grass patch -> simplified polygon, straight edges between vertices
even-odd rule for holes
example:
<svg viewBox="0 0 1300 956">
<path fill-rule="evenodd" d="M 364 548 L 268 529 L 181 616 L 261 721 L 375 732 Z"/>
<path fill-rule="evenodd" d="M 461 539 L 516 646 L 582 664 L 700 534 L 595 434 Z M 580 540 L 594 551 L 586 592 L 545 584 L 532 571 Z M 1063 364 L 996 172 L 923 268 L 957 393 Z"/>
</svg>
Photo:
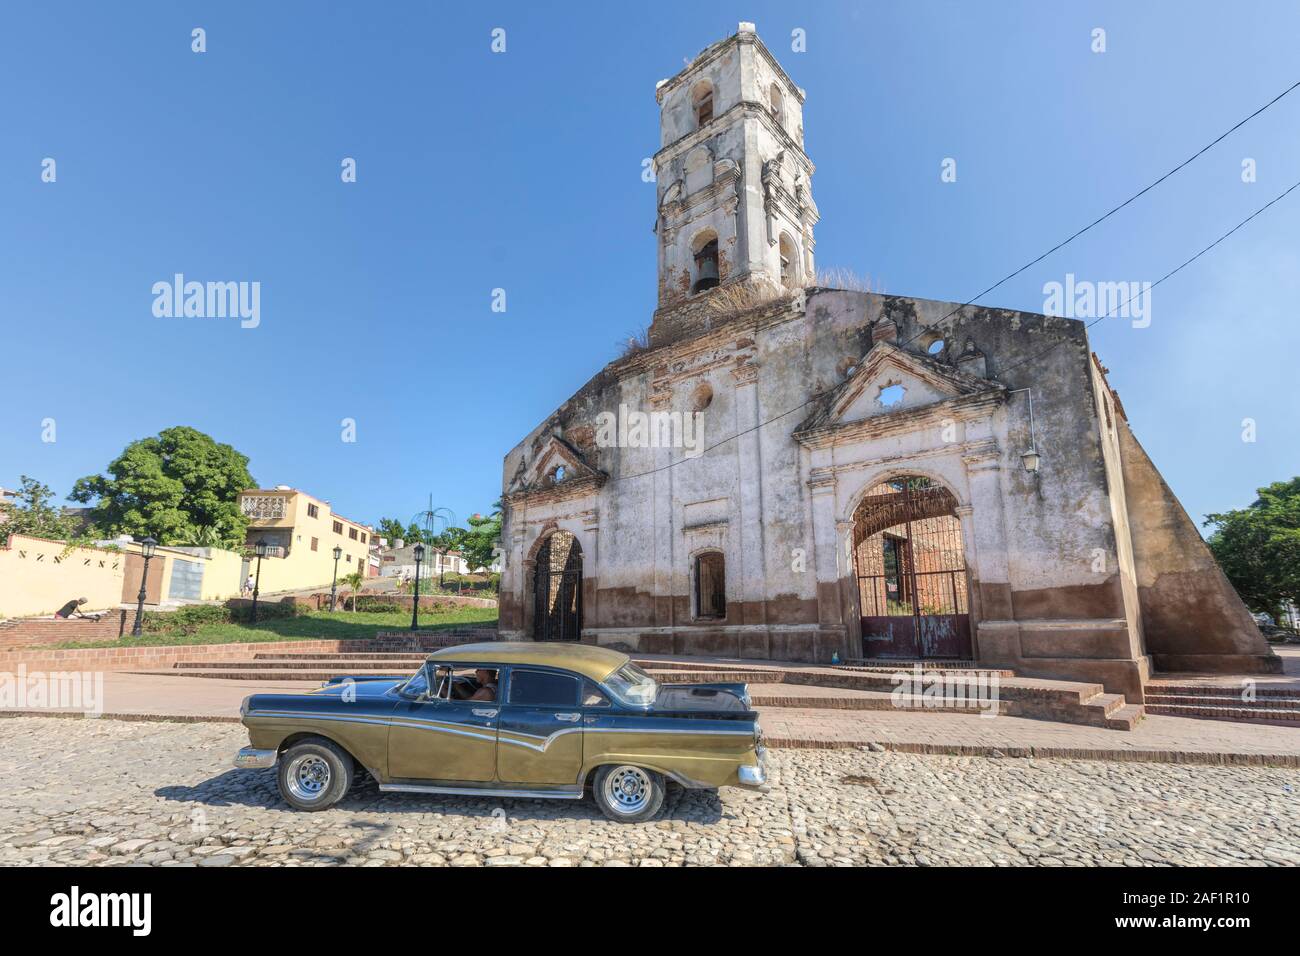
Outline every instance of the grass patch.
<svg viewBox="0 0 1300 956">
<path fill-rule="evenodd" d="M 59 649 L 71 649 L 110 646 L 157 646 L 268 642 L 319 639 L 371 639 L 380 631 L 407 630 L 411 622 L 410 610 L 392 612 L 310 611 L 293 616 L 264 620 L 255 625 L 216 621 L 200 624 L 190 633 L 162 632 L 146 633 L 140 638 L 125 637 L 107 642 L 66 642 L 53 646 Z M 441 630 L 460 626 L 496 623 L 497 608 L 460 607 L 441 611 L 421 609 L 419 620 L 421 630 Z"/>
</svg>

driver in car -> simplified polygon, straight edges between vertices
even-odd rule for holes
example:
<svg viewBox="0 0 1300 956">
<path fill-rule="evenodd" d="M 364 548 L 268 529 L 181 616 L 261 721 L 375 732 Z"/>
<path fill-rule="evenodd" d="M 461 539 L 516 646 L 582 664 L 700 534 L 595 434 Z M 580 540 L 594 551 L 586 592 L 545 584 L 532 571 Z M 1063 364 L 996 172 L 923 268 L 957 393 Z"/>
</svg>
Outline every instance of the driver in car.
<svg viewBox="0 0 1300 956">
<path fill-rule="evenodd" d="M 463 689 L 459 685 L 453 688 L 453 696 L 459 699 L 474 701 L 487 701 L 491 702 L 497 700 L 497 671 L 480 668 L 475 670 L 475 682 L 478 688 L 471 693 L 467 693 L 468 688 Z"/>
</svg>

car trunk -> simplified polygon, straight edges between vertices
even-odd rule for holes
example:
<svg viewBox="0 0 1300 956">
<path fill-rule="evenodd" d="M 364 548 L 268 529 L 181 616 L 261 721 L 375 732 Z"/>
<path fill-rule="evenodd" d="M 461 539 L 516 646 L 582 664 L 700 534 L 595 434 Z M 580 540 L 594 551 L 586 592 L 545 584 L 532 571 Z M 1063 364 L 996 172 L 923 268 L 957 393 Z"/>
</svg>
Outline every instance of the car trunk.
<svg viewBox="0 0 1300 956">
<path fill-rule="evenodd" d="M 721 683 L 717 684 L 672 684 L 659 686 L 652 709 L 656 712 L 668 715 L 685 714 L 707 714 L 720 717 L 743 716 L 753 713 L 747 701 L 746 685 L 742 683 Z"/>
</svg>

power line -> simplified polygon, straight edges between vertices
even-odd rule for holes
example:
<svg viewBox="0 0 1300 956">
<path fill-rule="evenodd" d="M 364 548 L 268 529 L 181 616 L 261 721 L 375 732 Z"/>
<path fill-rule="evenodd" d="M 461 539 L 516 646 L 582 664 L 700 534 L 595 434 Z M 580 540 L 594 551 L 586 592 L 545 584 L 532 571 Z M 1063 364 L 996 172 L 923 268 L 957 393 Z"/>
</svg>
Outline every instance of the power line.
<svg viewBox="0 0 1300 956">
<path fill-rule="evenodd" d="M 1118 212 L 1190 164 L 1234 132 L 1300 87 L 1300 81 L 1297 81 L 1164 174 L 1093 221 L 1032 260 L 1005 276 L 965 302 L 955 307 L 939 319 L 900 345 L 908 345 L 1011 279 L 1037 264 Z M 629 480 L 653 474 L 703 456 L 718 447 L 744 435 L 762 428 L 803 409 L 819 400 L 831 390 L 815 394 L 796 407 L 736 433 L 706 448 L 697 456 L 686 458 L 636 474 L 612 478 L 613 481 Z M 1293 185 L 1220 238 L 1151 286 L 1153 288 L 1198 258 L 1297 187 Z M 1025 363 L 1021 362 L 1009 367 L 1004 372 Z M 1100 318 L 1084 327 L 1090 329 Z M 1041 355 L 1055 345 L 1036 354 Z"/>
<path fill-rule="evenodd" d="M 1147 289 L 1133 295 L 1104 315 L 1098 317 L 1085 325 L 1085 329 L 1090 329 L 1103 319 L 1110 318 L 1139 296 L 1168 280 L 1220 244 L 1251 221 L 1294 191 L 1300 188 L 1300 181 L 1297 181 L 1192 256 L 1157 280 Z M 622 481 L 647 476 L 702 457 L 711 451 L 741 436 L 764 427 L 803 409 L 819 400 L 834 389 L 829 389 L 815 394 L 799 406 L 736 433 L 706 448 L 698 455 L 691 458 L 684 458 L 636 474 L 612 478 L 611 481 Z M 1064 340 L 1058 341 L 1023 360 L 1000 370 L 1000 375 L 1040 357 L 1060 345 Z"/>
</svg>

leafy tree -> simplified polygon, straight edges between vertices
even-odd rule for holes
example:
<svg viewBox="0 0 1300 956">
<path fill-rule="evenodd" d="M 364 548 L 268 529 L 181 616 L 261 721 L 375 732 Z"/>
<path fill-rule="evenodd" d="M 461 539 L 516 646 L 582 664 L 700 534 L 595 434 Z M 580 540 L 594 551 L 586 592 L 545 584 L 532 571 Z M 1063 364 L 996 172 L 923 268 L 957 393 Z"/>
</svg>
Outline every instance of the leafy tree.
<svg viewBox="0 0 1300 956">
<path fill-rule="evenodd" d="M 478 515 L 471 516 L 468 520 L 469 528 L 463 531 L 458 547 L 462 551 L 471 571 L 481 567 L 489 567 L 498 558 L 502 525 L 501 503 L 499 501 L 494 504 L 492 513 L 488 516 Z"/>
<path fill-rule="evenodd" d="M 406 546 L 422 541 L 427 544 L 426 535 L 415 523 L 402 524 L 398 519 L 390 518 L 381 518 L 377 526 L 377 534 L 387 539 L 390 547 L 394 546 L 394 542 L 400 538 Z"/>
<path fill-rule="evenodd" d="M 192 427 L 180 426 L 163 430 L 156 436 L 134 441 L 106 468 L 107 474 L 86 476 L 76 481 L 70 498 L 83 503 L 93 502 L 92 521 L 103 535 L 128 534 L 139 538 L 150 534 L 163 544 L 191 544 L 203 535 L 209 540 L 218 540 L 228 547 L 243 548 L 248 522 L 238 506 L 240 492 L 257 486 L 248 470 L 248 457 Z"/>
<path fill-rule="evenodd" d="M 23 534 L 42 538 L 65 541 L 77 537 L 79 523 L 75 517 L 63 513 L 61 509 L 48 504 L 53 496 L 52 489 L 33 478 L 22 475 L 16 503 L 0 503 L 0 540 L 11 534 Z"/>
<path fill-rule="evenodd" d="M 1227 577 L 1251 610 L 1268 612 L 1277 620 L 1283 603 L 1300 604 L 1300 476 L 1287 481 L 1274 483 L 1257 491 L 1258 497 L 1248 508 L 1206 516 L 1205 525 L 1215 528 L 1208 540 L 1208 544 Z"/>
</svg>

